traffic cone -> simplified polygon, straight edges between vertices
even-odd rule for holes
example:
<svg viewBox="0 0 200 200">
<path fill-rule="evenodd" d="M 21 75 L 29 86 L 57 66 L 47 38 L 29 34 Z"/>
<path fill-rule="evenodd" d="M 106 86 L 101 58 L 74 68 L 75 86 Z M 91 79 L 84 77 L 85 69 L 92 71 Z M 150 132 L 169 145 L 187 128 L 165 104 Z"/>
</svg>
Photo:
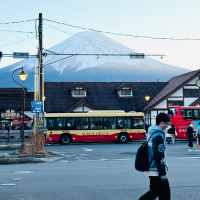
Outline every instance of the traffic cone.
<svg viewBox="0 0 200 200">
<path fill-rule="evenodd" d="M 199 139 L 197 137 L 197 150 L 199 150 Z"/>
</svg>

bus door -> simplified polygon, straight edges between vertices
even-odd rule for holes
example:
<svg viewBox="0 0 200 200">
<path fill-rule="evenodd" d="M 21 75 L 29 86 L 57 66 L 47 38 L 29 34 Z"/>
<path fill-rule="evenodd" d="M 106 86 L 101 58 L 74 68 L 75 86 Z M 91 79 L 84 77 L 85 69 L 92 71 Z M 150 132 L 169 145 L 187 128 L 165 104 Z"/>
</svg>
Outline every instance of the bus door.
<svg viewBox="0 0 200 200">
<path fill-rule="evenodd" d="M 168 110 L 168 114 L 170 118 L 171 124 L 174 124 L 175 127 L 177 132 L 177 138 L 179 134 L 179 130 L 180 122 L 179 124 L 180 120 L 180 115 L 181 115 L 179 110 L 176 109 L 178 108 L 169 108 Z"/>
<path fill-rule="evenodd" d="M 179 125 L 177 131 L 178 135 L 176 136 L 179 138 L 187 139 L 187 135 L 185 135 L 186 131 L 187 131 L 188 123 L 192 123 L 193 125 L 193 117 L 194 113 L 192 109 L 188 109 L 180 108 L 179 112 L 180 110 L 180 112 L 178 120 L 179 124 L 177 125 Z"/>
</svg>

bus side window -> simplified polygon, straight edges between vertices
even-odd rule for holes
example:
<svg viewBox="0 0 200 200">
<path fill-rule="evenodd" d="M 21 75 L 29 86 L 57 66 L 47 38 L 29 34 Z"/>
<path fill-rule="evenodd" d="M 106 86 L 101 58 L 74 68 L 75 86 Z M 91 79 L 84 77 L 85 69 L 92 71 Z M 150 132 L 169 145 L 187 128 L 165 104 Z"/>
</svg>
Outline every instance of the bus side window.
<svg viewBox="0 0 200 200">
<path fill-rule="evenodd" d="M 67 119 L 63 118 L 59 118 L 61 117 L 57 118 L 57 130 L 62 130 L 62 128 L 63 128 L 65 124 L 65 120 Z"/>
<path fill-rule="evenodd" d="M 131 125 L 131 117 L 118 117 L 117 120 L 117 129 L 130 129 Z"/>
<path fill-rule="evenodd" d="M 138 120 L 139 129 L 144 129 L 144 121 L 140 119 L 141 120 Z"/>
<path fill-rule="evenodd" d="M 192 110 L 194 111 L 194 119 L 198 119 L 199 118 L 198 111 L 197 109 Z"/>
<path fill-rule="evenodd" d="M 142 119 L 133 119 L 133 127 L 131 128 L 136 129 L 144 129 L 144 120 Z"/>
<path fill-rule="evenodd" d="M 79 129 L 77 130 L 81 129 L 82 130 L 89 129 L 89 121 L 88 117 L 79 117 L 81 118 L 77 117 L 76 120 L 76 129 Z"/>
<path fill-rule="evenodd" d="M 47 124 L 48 118 L 44 118 L 44 129 L 48 129 L 47 126 Z M 0 129 L 1 131 L 1 127 Z M 0 126 L 1 126 L 1 125 L 0 124 Z"/>
<path fill-rule="evenodd" d="M 186 109 L 180 109 L 180 112 L 184 120 L 185 118 L 186 120 L 185 110 Z"/>
<path fill-rule="evenodd" d="M 124 128 L 129 129 L 130 129 L 131 125 L 131 117 L 125 117 L 125 124 Z"/>
<path fill-rule="evenodd" d="M 55 122 L 55 118 L 47 118 L 47 129 L 50 130 L 56 130 Z"/>
<path fill-rule="evenodd" d="M 116 118 L 114 117 L 104 117 L 104 129 L 116 129 Z"/>
<path fill-rule="evenodd" d="M 62 118 L 63 120 L 62 121 L 62 125 L 61 130 L 74 130 L 75 120 L 75 118 Z"/>
<path fill-rule="evenodd" d="M 117 120 L 117 129 L 121 129 L 125 128 L 125 121 L 124 117 L 118 117 Z"/>
<path fill-rule="evenodd" d="M 191 109 L 185 109 L 186 114 L 185 119 L 193 119 L 194 117 L 193 110 Z"/>
<path fill-rule="evenodd" d="M 94 117 L 90 118 L 90 125 L 91 129 L 102 129 L 103 127 L 103 118 L 99 117 Z"/>
</svg>

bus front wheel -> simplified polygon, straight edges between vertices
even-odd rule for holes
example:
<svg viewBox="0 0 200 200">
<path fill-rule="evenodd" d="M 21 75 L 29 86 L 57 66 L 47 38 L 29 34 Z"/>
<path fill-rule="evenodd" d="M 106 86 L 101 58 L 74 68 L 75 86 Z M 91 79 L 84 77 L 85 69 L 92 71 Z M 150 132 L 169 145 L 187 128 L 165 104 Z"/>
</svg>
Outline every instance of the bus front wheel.
<svg viewBox="0 0 200 200">
<path fill-rule="evenodd" d="M 64 135 L 61 135 L 60 142 L 61 145 L 66 145 L 70 144 L 72 140 L 70 135 L 66 134 L 62 134 Z"/>
<path fill-rule="evenodd" d="M 120 133 L 118 137 L 119 144 L 120 143 L 127 143 L 129 139 L 128 134 L 126 133 Z"/>
</svg>

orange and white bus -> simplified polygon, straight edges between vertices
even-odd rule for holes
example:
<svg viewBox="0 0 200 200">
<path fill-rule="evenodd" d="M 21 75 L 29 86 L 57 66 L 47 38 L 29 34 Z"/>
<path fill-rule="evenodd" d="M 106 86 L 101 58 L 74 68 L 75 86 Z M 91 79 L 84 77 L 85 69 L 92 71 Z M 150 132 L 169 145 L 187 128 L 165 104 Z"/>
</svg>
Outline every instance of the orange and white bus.
<svg viewBox="0 0 200 200">
<path fill-rule="evenodd" d="M 145 134 L 144 113 L 138 112 L 125 112 L 120 110 L 106 111 L 97 110 L 95 111 L 91 111 L 87 113 L 44 113 L 45 122 L 44 120 L 45 136 L 45 142 L 57 142 L 63 145 L 69 144 L 72 142 L 84 142 L 115 141 L 121 143 L 125 143 L 131 140 L 141 139 L 145 139 Z"/>
</svg>

